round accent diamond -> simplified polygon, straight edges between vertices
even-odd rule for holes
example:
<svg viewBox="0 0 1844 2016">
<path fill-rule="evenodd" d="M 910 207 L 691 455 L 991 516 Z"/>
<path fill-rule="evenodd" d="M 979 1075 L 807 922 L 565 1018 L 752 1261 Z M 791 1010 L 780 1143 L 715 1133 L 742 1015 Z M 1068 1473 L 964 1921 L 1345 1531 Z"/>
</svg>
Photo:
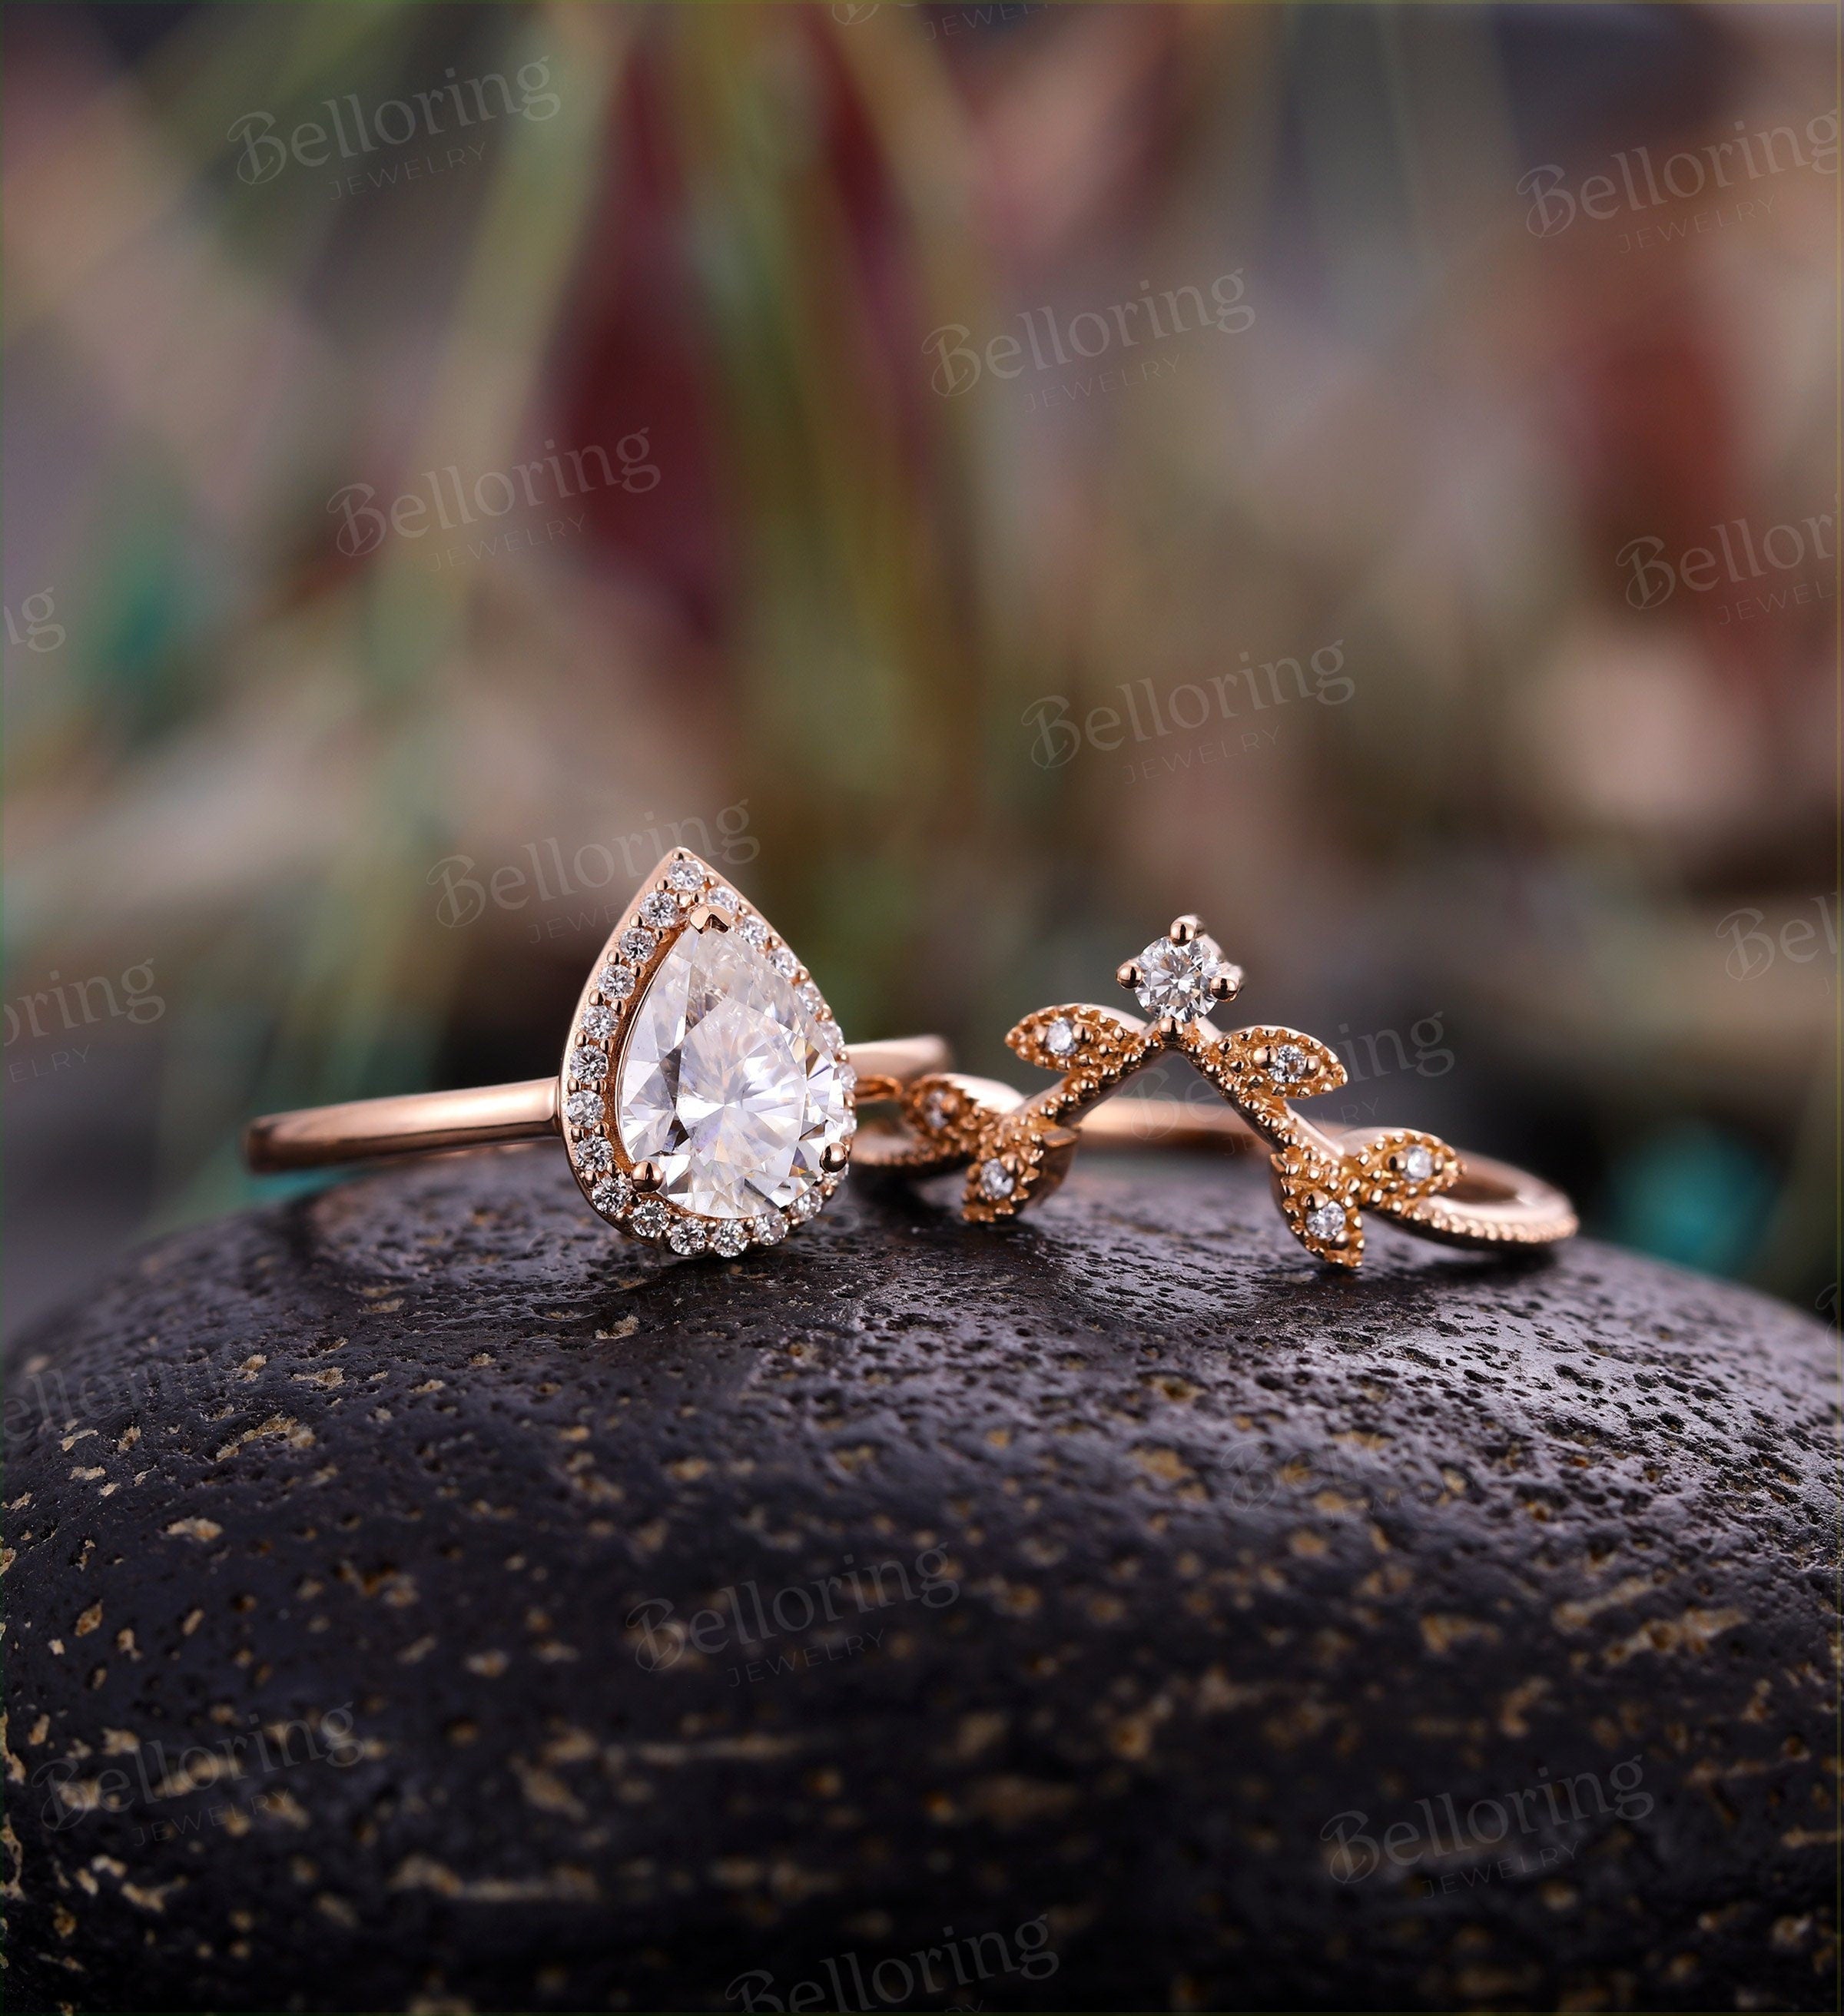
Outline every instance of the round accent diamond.
<svg viewBox="0 0 1844 2016">
<path fill-rule="evenodd" d="M 598 977 L 597 985 L 600 992 L 614 1000 L 623 1000 L 631 995 L 636 982 L 637 975 L 632 966 L 617 962 L 605 967 Z"/>
<path fill-rule="evenodd" d="M 758 949 L 765 949 L 769 935 L 768 928 L 760 918 L 752 916 L 743 918 L 737 928 L 739 934 L 744 942 Z"/>
<path fill-rule="evenodd" d="M 736 1219 L 717 1222 L 711 1228 L 708 1244 L 710 1251 L 724 1258 L 735 1258 L 746 1251 L 748 1243 L 748 1233 L 744 1223 Z"/>
<path fill-rule="evenodd" d="M 1403 1173 L 1410 1180 L 1418 1183 L 1428 1181 L 1435 1172 L 1435 1159 L 1432 1151 L 1424 1145 L 1417 1143 L 1409 1147 L 1403 1157 Z"/>
<path fill-rule="evenodd" d="M 996 1201 L 1010 1196 L 1015 1189 L 1015 1179 L 1000 1160 L 995 1158 L 983 1163 L 979 1173 L 980 1189 L 988 1199 Z"/>
<path fill-rule="evenodd" d="M 570 1095 L 566 1104 L 567 1116 L 571 1125 L 582 1129 L 600 1127 L 603 1116 L 603 1101 L 600 1093 L 580 1090 Z"/>
<path fill-rule="evenodd" d="M 736 891 L 727 885 L 719 884 L 712 886 L 706 894 L 704 899 L 708 905 L 713 909 L 728 913 L 733 913 L 740 908 L 741 900 Z"/>
<path fill-rule="evenodd" d="M 796 989 L 797 995 L 812 1014 L 823 1018 L 830 1014 L 823 997 L 816 985 L 810 979 L 799 983 Z"/>
<path fill-rule="evenodd" d="M 923 1101 L 922 1111 L 925 1124 L 931 1132 L 939 1132 L 945 1129 L 954 1115 L 955 1104 L 953 1095 L 945 1090 L 938 1089 L 928 1093 Z"/>
<path fill-rule="evenodd" d="M 590 1006 L 583 1011 L 579 1026 L 583 1038 L 594 1041 L 605 1041 L 611 1034 L 615 1024 L 615 1014 L 609 1006 L 597 1004 Z"/>
<path fill-rule="evenodd" d="M 647 1198 L 636 1205 L 632 1213 L 631 1224 L 636 1232 L 645 1237 L 657 1237 L 665 1233 L 672 1220 L 672 1215 L 665 1205 L 657 1198 Z"/>
<path fill-rule="evenodd" d="M 1311 1237 L 1324 1245 L 1344 1244 L 1346 1234 L 1346 1216 L 1344 1208 L 1334 1201 L 1326 1201 L 1313 1208 L 1306 1215 L 1306 1226 Z"/>
<path fill-rule="evenodd" d="M 1168 936 L 1147 945 L 1136 961 L 1142 977 L 1135 991 L 1142 1006 L 1151 1014 L 1172 1013 L 1183 1022 L 1207 1017 L 1216 1005 L 1208 992 L 1209 983 L 1219 972 L 1227 974 L 1240 985 L 1241 972 L 1224 958 L 1216 941 L 1207 934 L 1201 933 L 1185 945 L 1175 944 Z"/>
<path fill-rule="evenodd" d="M 682 893 L 695 894 L 703 888 L 705 879 L 704 871 L 697 862 L 686 861 L 675 863 L 668 873 L 667 880 L 672 888 Z"/>
<path fill-rule="evenodd" d="M 783 944 L 777 946 L 769 954 L 769 962 L 777 973 L 791 980 L 799 969 L 799 961 L 789 947 Z"/>
<path fill-rule="evenodd" d="M 625 1175 L 617 1174 L 610 1176 L 596 1184 L 591 1193 L 591 1201 L 596 1209 L 605 1216 L 611 1218 L 619 1216 L 628 1210 L 633 1201 L 633 1193 L 631 1183 Z"/>
<path fill-rule="evenodd" d="M 645 924 L 661 929 L 670 927 L 679 920 L 680 911 L 678 902 L 672 895 L 661 891 L 649 896 L 642 905 L 639 914 Z"/>
<path fill-rule="evenodd" d="M 1066 1057 L 1075 1049 L 1078 1039 L 1075 1027 L 1067 1017 L 1059 1017 L 1048 1026 L 1044 1036 L 1045 1047 L 1051 1054 L 1059 1057 Z"/>
<path fill-rule="evenodd" d="M 794 1198 L 786 1208 L 787 1218 L 797 1223 L 809 1222 L 819 1212 L 823 1200 L 816 1188 L 809 1188 Z"/>
<path fill-rule="evenodd" d="M 590 1175 L 599 1176 L 607 1173 L 613 1167 L 613 1155 L 609 1143 L 599 1135 L 582 1139 L 577 1143 L 575 1150 L 578 1165 Z"/>
<path fill-rule="evenodd" d="M 830 1057 L 836 1058 L 843 1054 L 844 1048 L 842 1035 L 836 1023 L 828 1020 L 816 1021 L 816 1039 L 820 1048 Z"/>
<path fill-rule="evenodd" d="M 757 1244 L 772 1246 L 780 1242 L 786 1235 L 788 1227 L 787 1221 L 779 1211 L 758 1215 L 748 1221 L 749 1236 Z"/>
<path fill-rule="evenodd" d="M 607 1058 L 603 1050 L 587 1046 L 579 1046 L 571 1054 L 568 1067 L 573 1075 L 585 1081 L 598 1082 L 605 1076 L 607 1068 Z"/>
<path fill-rule="evenodd" d="M 708 1242 L 707 1226 L 698 1219 L 680 1217 L 674 1219 L 668 1232 L 668 1243 L 672 1251 L 683 1255 L 699 1254 L 704 1251 Z"/>
<path fill-rule="evenodd" d="M 1270 1055 L 1270 1071 L 1275 1078 L 1287 1082 L 1298 1081 L 1309 1075 L 1311 1070 L 1311 1060 L 1303 1049 L 1296 1043 L 1284 1042 L 1274 1047 Z"/>
<path fill-rule="evenodd" d="M 654 932 L 643 926 L 635 926 L 625 931 L 618 942 L 619 949 L 625 959 L 637 963 L 643 961 L 651 955 L 657 944 L 657 938 Z"/>
</svg>

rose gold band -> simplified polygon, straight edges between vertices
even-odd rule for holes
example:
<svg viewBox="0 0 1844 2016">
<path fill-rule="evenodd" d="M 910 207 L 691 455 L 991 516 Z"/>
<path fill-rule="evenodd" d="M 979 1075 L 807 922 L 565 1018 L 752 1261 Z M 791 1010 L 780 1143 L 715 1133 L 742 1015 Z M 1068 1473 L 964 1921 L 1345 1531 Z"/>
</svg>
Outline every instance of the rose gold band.
<svg viewBox="0 0 1844 2016">
<path fill-rule="evenodd" d="M 897 1101 L 899 1111 L 862 1125 L 853 1151 L 855 1163 L 924 1176 L 957 1168 L 969 1171 L 963 1215 L 990 1222 L 1055 1190 L 1080 1145 L 1118 1149 L 1209 1148 L 1234 1154 L 1257 1149 L 1268 1157 L 1275 1197 L 1289 1223 L 1318 1257 L 1350 1266 L 1362 1255 L 1357 1212 L 1376 1211 L 1420 1237 L 1464 1247 L 1543 1246 L 1571 1237 L 1579 1224 L 1567 1196 L 1538 1177 L 1493 1159 L 1455 1150 L 1430 1134 L 1383 1126 L 1342 1128 L 1313 1121 L 1292 1109 L 1288 1094 L 1334 1089 L 1343 1075 L 1329 1052 L 1298 1031 L 1255 1028 L 1223 1037 L 1205 1024 L 1152 1026 L 1089 1007 L 1040 1011 L 1012 1031 L 1011 1045 L 1031 1063 L 1053 1064 L 1075 1057 L 1061 1082 L 1030 1099 L 1005 1082 L 951 1072 L 917 1079 Z M 1169 1046 L 1183 1053 L 1225 1098 L 1219 1106 L 1182 1100 L 1111 1096 L 1122 1082 Z M 1057 1046 L 1044 1047 L 1043 1031 L 1061 1021 Z M 1270 1067 L 1291 1046 L 1279 1082 Z"/>
<path fill-rule="evenodd" d="M 384 1097 L 264 1116 L 247 1126 L 243 1143 L 246 1163 L 254 1173 L 269 1173 L 561 1136 L 560 1081 L 554 1076 L 489 1087 Z M 949 1060 L 947 1046 L 931 1035 L 852 1046 L 850 1059 L 862 1078 L 903 1085 L 920 1075 L 945 1069 Z"/>
</svg>

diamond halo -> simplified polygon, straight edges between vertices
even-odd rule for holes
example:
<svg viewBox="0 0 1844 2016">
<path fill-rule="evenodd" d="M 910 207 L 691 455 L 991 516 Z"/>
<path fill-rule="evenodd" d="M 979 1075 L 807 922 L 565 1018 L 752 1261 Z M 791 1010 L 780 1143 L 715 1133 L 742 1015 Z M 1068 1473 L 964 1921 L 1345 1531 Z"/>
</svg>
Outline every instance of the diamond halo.
<svg viewBox="0 0 1844 2016">
<path fill-rule="evenodd" d="M 749 902 L 696 855 L 681 848 L 666 857 L 636 895 L 596 960 L 566 1040 L 560 1095 L 572 1168 L 592 1207 L 610 1224 L 679 1255 L 735 1258 L 752 1245 L 771 1245 L 816 1215 L 841 1182 L 856 1124 L 855 1075 L 831 1009 L 798 958 Z"/>
</svg>

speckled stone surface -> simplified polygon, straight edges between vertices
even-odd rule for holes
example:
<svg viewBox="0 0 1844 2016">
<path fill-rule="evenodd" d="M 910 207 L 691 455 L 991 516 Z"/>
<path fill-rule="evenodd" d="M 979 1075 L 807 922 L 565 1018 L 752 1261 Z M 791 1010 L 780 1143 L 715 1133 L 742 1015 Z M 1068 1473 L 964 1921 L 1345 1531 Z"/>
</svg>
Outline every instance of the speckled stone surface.
<svg viewBox="0 0 1844 2016">
<path fill-rule="evenodd" d="M 855 1181 L 815 1227 L 745 1262 L 676 1262 L 615 1240 L 588 1215 L 558 1155 L 534 1149 L 413 1166 L 168 1240 L 15 1352 L 7 1404 L 8 2003 L 15 2008 L 484 2010 L 787 2007 L 1821 2008 L 1835 2003 L 1831 1335 L 1770 1301 L 1585 1243 L 1551 1262 L 1478 1261 L 1378 1233 L 1360 1278 L 1325 1279 L 1291 1244 L 1252 1172 L 1175 1161 L 1086 1165 L 1032 1225 L 996 1234 Z"/>
</svg>

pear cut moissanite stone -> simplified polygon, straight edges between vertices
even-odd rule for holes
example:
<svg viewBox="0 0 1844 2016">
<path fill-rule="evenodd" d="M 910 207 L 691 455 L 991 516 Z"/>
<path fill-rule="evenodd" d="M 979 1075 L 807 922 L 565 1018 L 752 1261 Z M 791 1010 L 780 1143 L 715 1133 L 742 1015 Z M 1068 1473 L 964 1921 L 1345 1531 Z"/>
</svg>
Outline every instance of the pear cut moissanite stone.
<svg viewBox="0 0 1844 2016">
<path fill-rule="evenodd" d="M 854 1126 L 842 1057 L 829 1049 L 821 1021 L 765 954 L 736 931 L 684 930 L 630 1011 L 631 1026 L 620 1069 L 616 1109 L 621 1144 L 634 1164 L 650 1159 L 663 1171 L 658 1194 L 690 1211 L 711 1218 L 752 1218 L 769 1207 L 787 1208 L 820 1182 L 823 1150 L 849 1138 Z"/>
</svg>

